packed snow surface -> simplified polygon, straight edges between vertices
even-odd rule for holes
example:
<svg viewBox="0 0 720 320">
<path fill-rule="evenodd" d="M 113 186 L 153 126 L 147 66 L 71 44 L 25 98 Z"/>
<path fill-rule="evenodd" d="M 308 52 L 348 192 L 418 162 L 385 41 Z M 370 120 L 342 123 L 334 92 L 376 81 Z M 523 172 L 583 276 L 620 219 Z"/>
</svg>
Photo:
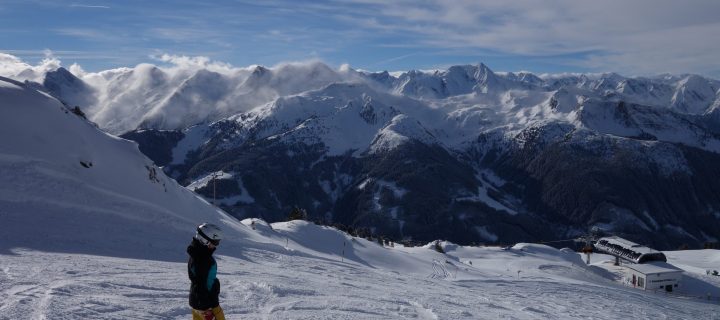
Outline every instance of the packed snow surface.
<svg viewBox="0 0 720 320">
<path fill-rule="evenodd" d="M 216 253 L 222 287 L 221 302 L 228 319 L 556 319 L 712 319 L 720 317 L 718 280 L 699 272 L 719 263 L 718 250 L 690 251 L 668 254 L 669 260 L 687 271 L 687 294 L 698 288 L 710 290 L 713 300 L 686 294 L 657 294 L 625 287 L 603 268 L 585 265 L 578 254 L 537 244 L 519 244 L 509 248 L 464 247 L 440 241 L 446 254 L 435 251 L 433 243 L 423 247 L 386 246 L 301 220 L 269 225 L 261 220 L 237 221 L 168 178 L 138 151 L 136 144 L 104 134 L 86 120 L 67 111 L 57 100 L 12 80 L 0 79 L 0 176 L 4 181 L 0 186 L 0 319 L 189 319 L 186 248 L 199 222 L 219 223 L 226 233 Z"/>
</svg>

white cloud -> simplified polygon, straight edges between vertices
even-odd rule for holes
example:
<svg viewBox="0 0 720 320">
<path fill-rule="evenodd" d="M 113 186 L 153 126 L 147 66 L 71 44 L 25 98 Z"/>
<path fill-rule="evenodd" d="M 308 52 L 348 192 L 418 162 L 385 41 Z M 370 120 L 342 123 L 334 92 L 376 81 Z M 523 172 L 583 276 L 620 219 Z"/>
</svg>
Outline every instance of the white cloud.
<svg viewBox="0 0 720 320">
<path fill-rule="evenodd" d="M 206 67 L 210 62 L 210 58 L 203 56 L 189 56 L 177 55 L 164 54 L 157 56 L 151 55 L 151 58 L 164 62 L 167 62 L 179 67 L 202 68 Z"/>
<path fill-rule="evenodd" d="M 690 2 L 642 0 L 636 1 L 543 1 L 521 0 L 516 1 L 434 0 L 420 2 L 405 0 L 394 1 L 348 0 L 342 2 L 374 7 L 373 14 L 368 16 L 346 16 L 341 19 L 367 29 L 394 34 L 420 48 L 467 48 L 486 49 L 508 54 L 533 57 L 573 56 L 560 63 L 569 63 L 603 71 L 618 71 L 627 73 L 692 72 L 707 74 L 709 70 L 720 71 L 720 62 L 712 53 L 720 52 L 720 42 L 714 40 L 720 32 L 720 1 L 694 1 Z"/>
<path fill-rule="evenodd" d="M 0 53 L 0 70 L 3 76 L 7 76 L 14 75 L 20 71 L 30 67 L 29 65 L 24 63 L 18 58 L 10 54 Z"/>
<path fill-rule="evenodd" d="M 224 62 L 214 61 L 205 56 L 197 56 L 175 55 L 165 53 L 157 55 L 150 55 L 152 59 L 170 64 L 170 68 L 164 68 L 166 72 L 173 73 L 177 72 L 194 71 L 201 69 L 203 69 L 228 75 L 246 71 L 249 69 L 247 68 L 238 68 L 234 67 L 230 64 Z"/>
<path fill-rule="evenodd" d="M 87 73 L 79 64 L 75 63 L 73 63 L 68 69 L 69 71 L 77 77 L 81 78 L 87 74 Z"/>
<path fill-rule="evenodd" d="M 334 82 L 354 79 L 355 75 L 347 66 L 337 71 L 316 60 L 281 63 L 267 69 L 267 73 L 247 83 L 248 78 L 258 66 L 236 67 L 229 64 L 212 60 L 205 56 L 190 56 L 166 54 L 159 54 L 151 57 L 160 62 L 159 66 L 143 63 L 130 68 L 119 68 L 96 72 L 87 72 L 78 64 L 72 64 L 68 69 L 90 86 L 87 99 L 67 102 L 73 105 L 81 105 L 91 119 L 110 132 L 119 133 L 142 126 L 153 126 L 165 128 L 181 128 L 195 123 L 243 112 L 271 101 L 278 97 L 320 88 Z M 46 72 L 59 68 L 61 64 L 51 51 L 46 51 L 45 58 L 36 65 L 31 65 L 12 55 L 0 53 L 0 75 L 22 80 L 42 82 Z"/>
<path fill-rule="evenodd" d="M 231 3 L 211 3 L 184 1 L 172 7 L 163 5 L 142 7 L 117 5 L 126 10 L 113 10 L 129 21 L 128 25 L 109 23 L 87 28 L 71 23 L 55 24 L 48 28 L 54 34 L 94 43 L 96 54 L 115 56 L 107 60 L 136 63 L 155 46 L 161 50 L 171 49 L 198 55 L 230 58 L 232 54 L 243 53 L 236 61 L 270 63 L 314 57 L 337 61 L 346 61 L 357 56 L 359 47 L 366 51 L 379 47 L 386 60 L 375 56 L 376 65 L 389 64 L 388 68 L 415 52 L 429 56 L 488 58 L 490 54 L 502 56 L 506 60 L 531 58 L 592 71 L 615 71 L 626 74 L 641 74 L 663 72 L 681 73 L 690 72 L 716 76 L 720 75 L 720 60 L 712 56 L 712 52 L 720 52 L 720 42 L 714 40 L 720 31 L 720 0 L 695 0 L 688 2 L 665 0 L 604 1 L 470 0 L 332 0 L 319 3 L 309 3 L 287 0 L 258 1 L 239 0 Z M 87 8 L 105 8 L 105 2 L 58 4 L 47 2 L 48 6 Z M 430 61 L 420 68 L 459 61 Z M 518 67 L 532 70 L 537 60 Z M 373 67 L 372 61 L 363 61 L 365 67 Z"/>
<path fill-rule="evenodd" d="M 21 81 L 26 80 L 42 82 L 43 79 L 46 72 L 55 70 L 61 66 L 60 60 L 55 57 L 51 51 L 46 49 L 44 52 L 44 58 L 36 65 L 31 65 L 12 55 L 0 52 L 0 76 L 10 77 Z"/>
</svg>

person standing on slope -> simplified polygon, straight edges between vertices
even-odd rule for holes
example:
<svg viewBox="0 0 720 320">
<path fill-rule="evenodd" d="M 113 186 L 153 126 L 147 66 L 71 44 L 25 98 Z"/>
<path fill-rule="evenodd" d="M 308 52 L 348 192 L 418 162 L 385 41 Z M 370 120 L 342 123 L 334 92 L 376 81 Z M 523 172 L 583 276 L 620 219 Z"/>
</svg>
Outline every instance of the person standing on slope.
<svg viewBox="0 0 720 320">
<path fill-rule="evenodd" d="M 189 299 L 189 303 L 192 308 L 192 320 L 225 320 L 224 312 L 219 304 L 220 283 L 216 277 L 217 273 L 217 264 L 212 255 L 222 238 L 222 232 L 220 228 L 214 224 L 204 223 L 197 227 L 196 233 L 187 249 L 189 255 L 188 268 L 188 275 L 191 282 Z"/>
</svg>

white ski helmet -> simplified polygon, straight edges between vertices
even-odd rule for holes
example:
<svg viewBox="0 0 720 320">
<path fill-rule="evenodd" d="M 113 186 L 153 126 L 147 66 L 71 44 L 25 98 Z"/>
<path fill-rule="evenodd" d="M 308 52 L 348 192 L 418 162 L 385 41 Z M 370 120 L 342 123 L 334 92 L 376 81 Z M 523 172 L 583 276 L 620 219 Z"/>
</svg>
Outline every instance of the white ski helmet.
<svg viewBox="0 0 720 320">
<path fill-rule="evenodd" d="M 211 243 L 216 246 L 218 245 L 223 236 L 222 230 L 217 226 L 213 224 L 208 223 L 204 223 L 197 227 L 197 231 L 194 237 L 203 244 L 207 246 Z"/>
</svg>

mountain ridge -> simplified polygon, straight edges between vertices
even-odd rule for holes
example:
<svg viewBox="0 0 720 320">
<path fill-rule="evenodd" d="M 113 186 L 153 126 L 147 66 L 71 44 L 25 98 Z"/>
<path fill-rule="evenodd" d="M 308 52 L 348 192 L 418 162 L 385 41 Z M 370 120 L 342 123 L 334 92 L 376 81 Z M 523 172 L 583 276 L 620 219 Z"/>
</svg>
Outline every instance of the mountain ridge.
<svg viewBox="0 0 720 320">
<path fill-rule="evenodd" d="M 144 122 L 100 123 L 101 127 L 135 124 L 144 126 L 123 136 L 138 141 L 142 150 L 160 150 L 149 154 L 170 175 L 186 186 L 222 170 L 232 177 L 221 181 L 227 198 L 221 201 L 224 209 L 238 217 L 259 217 L 278 222 L 292 206 L 306 207 L 312 218 L 373 229 L 396 238 L 412 237 L 423 240 L 445 238 L 460 243 L 530 241 L 552 233 L 556 239 L 578 236 L 591 226 L 601 226 L 609 231 L 629 233 L 663 248 L 714 241 L 720 229 L 717 216 L 720 200 L 710 190 L 719 190 L 720 173 L 707 164 L 719 160 L 720 142 L 717 115 L 717 81 L 696 76 L 629 78 L 616 74 L 537 76 L 530 73 L 495 73 L 483 64 L 454 66 L 442 71 L 412 71 L 395 76 L 387 72 L 371 73 L 346 68 L 335 71 L 320 63 L 271 69 L 257 66 L 228 73 L 201 71 L 171 73 L 150 65 L 120 71 L 108 79 L 119 79 L 114 90 L 139 73 L 152 75 L 144 84 L 157 84 L 160 92 L 135 85 L 118 95 L 140 94 L 126 101 L 147 102 L 151 105 L 136 104 L 130 119 L 142 118 Z M 184 98 L 168 104 L 162 93 L 177 82 L 186 85 Z M 88 112 L 94 121 L 112 113 L 116 120 L 121 106 L 110 104 Z M 193 116 L 192 91 L 205 106 Z M 208 77 L 194 85 L 187 85 L 200 74 Z M 213 198 L 208 188 L 196 190 L 207 198 Z M 216 81 L 223 83 L 205 91 L 203 86 Z M 671 192 L 675 184 L 683 187 L 682 192 Z M 150 106 L 154 113 L 142 113 Z M 171 106 L 178 114 L 167 113 Z"/>
</svg>

